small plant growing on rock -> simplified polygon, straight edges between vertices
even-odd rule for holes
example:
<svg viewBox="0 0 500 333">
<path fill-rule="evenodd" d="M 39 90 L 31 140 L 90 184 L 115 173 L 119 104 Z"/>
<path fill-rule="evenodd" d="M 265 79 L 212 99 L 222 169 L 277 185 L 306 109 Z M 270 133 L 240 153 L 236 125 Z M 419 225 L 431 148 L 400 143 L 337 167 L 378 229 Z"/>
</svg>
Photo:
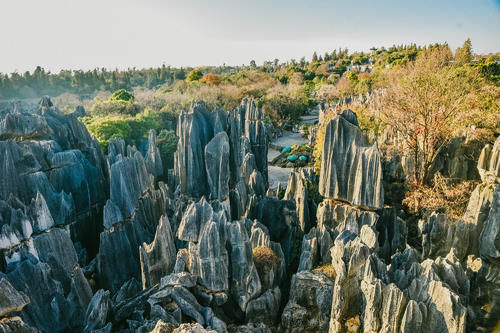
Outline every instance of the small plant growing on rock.
<svg viewBox="0 0 500 333">
<path fill-rule="evenodd" d="M 313 269 L 313 272 L 321 272 L 330 277 L 333 279 L 337 278 L 336 277 L 336 273 L 331 263 L 327 263 L 327 264 L 322 265 Z"/>
<path fill-rule="evenodd" d="M 267 269 L 267 270 L 275 268 L 278 262 L 278 258 L 272 249 L 266 246 L 260 246 L 253 249 L 253 257 L 254 263 L 256 267 L 259 272 Z"/>
</svg>

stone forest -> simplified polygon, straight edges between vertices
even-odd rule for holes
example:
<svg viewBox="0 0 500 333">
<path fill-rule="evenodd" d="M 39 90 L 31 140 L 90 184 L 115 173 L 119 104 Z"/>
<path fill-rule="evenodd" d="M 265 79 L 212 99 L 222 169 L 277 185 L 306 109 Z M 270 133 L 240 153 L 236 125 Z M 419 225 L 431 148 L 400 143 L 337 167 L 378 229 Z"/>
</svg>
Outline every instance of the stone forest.
<svg viewBox="0 0 500 333">
<path fill-rule="evenodd" d="M 387 196 L 395 196 L 412 160 L 398 154 L 386 155 L 381 148 L 401 144 L 389 129 L 373 143 L 360 128 L 356 113 L 339 105 L 330 117 L 323 117 L 328 106 L 319 104 L 319 125 L 325 127 L 319 173 L 309 166 L 291 168 L 286 186 L 269 187 L 272 166 L 268 160 L 270 138 L 263 111 L 252 98 L 244 98 L 235 109 L 209 109 L 203 101 L 195 101 L 179 114 L 176 124 L 177 145 L 173 167 L 164 172 L 156 130 L 151 130 L 141 150 L 119 138 L 111 138 L 106 153 L 80 120 L 87 112 L 80 106 L 70 113 L 62 113 L 47 96 L 38 103 L 12 101 L 0 103 L 0 332 L 412 332 L 451 332 L 492 331 L 500 311 L 500 139 L 477 149 L 477 159 L 467 165 L 462 156 L 471 152 L 459 140 L 436 163 L 443 174 L 475 173 L 480 181 L 471 194 L 464 214 L 456 221 L 440 209 L 417 221 L 402 218 L 398 208 L 387 204 Z M 320 202 L 310 199 L 320 195 Z"/>
</svg>

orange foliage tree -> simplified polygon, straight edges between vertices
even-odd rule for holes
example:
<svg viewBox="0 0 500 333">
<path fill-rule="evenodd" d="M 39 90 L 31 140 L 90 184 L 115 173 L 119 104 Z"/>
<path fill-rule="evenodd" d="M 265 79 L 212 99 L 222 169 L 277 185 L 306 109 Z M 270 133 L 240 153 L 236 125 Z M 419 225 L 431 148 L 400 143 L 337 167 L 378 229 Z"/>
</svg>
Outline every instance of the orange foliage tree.
<svg viewBox="0 0 500 333">
<path fill-rule="evenodd" d="M 212 73 L 207 73 L 202 77 L 201 82 L 208 83 L 206 84 L 219 85 L 221 82 L 221 78 L 219 75 Z"/>
</svg>

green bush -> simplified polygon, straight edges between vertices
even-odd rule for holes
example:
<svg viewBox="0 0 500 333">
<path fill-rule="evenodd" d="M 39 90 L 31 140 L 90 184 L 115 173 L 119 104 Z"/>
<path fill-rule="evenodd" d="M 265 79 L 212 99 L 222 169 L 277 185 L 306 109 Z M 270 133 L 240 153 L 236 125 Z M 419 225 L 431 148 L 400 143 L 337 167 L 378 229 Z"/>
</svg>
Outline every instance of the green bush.
<svg viewBox="0 0 500 333">
<path fill-rule="evenodd" d="M 106 152 L 109 144 L 109 141 L 114 138 L 121 138 L 129 145 L 138 145 L 140 141 L 147 137 L 150 129 L 154 129 L 160 131 L 164 126 L 158 113 L 155 113 L 147 109 L 146 111 L 133 117 L 131 116 L 115 115 L 99 117 L 86 117 L 80 118 L 84 123 L 91 134 L 96 137 L 102 149 Z"/>
<path fill-rule="evenodd" d="M 96 116 L 123 115 L 127 115 L 134 116 L 142 111 L 141 106 L 135 102 L 134 96 L 130 93 L 123 89 L 121 89 L 114 92 L 108 100 L 97 100 L 91 108 L 91 115 Z"/>
<path fill-rule="evenodd" d="M 133 95 L 124 89 L 120 89 L 116 91 L 115 91 L 110 98 L 110 101 L 125 101 L 125 102 L 129 101 L 134 100 L 134 95 Z"/>
</svg>

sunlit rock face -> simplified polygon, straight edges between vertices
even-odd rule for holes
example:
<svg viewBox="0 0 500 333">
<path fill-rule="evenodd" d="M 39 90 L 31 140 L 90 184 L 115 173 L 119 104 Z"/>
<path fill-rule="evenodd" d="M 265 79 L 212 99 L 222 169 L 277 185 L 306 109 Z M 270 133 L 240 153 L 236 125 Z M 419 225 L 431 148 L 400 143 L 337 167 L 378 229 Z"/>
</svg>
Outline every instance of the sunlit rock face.
<svg viewBox="0 0 500 333">
<path fill-rule="evenodd" d="M 323 149 L 319 187 L 320 194 L 327 198 L 338 199 L 358 206 L 375 209 L 382 208 L 384 200 L 382 180 L 382 166 L 379 152 L 376 145 L 369 145 L 360 128 L 341 115 L 339 115 L 327 124 Z"/>
<path fill-rule="evenodd" d="M 194 198 L 205 196 L 210 199 L 217 199 L 221 201 L 228 199 L 233 191 L 233 201 L 242 201 L 245 206 L 248 202 L 248 195 L 246 187 L 250 186 L 250 191 L 262 196 L 267 188 L 267 139 L 266 130 L 263 122 L 264 116 L 261 110 L 257 108 L 252 100 L 244 99 L 241 105 L 228 113 L 222 110 L 209 111 L 203 102 L 193 102 L 187 112 L 182 112 L 179 118 L 177 133 L 179 137 L 178 149 L 175 155 L 175 174 L 182 193 Z M 240 207 L 239 216 L 244 213 L 247 207 Z M 239 181 L 246 185 L 244 190 L 238 185 Z"/>
</svg>

